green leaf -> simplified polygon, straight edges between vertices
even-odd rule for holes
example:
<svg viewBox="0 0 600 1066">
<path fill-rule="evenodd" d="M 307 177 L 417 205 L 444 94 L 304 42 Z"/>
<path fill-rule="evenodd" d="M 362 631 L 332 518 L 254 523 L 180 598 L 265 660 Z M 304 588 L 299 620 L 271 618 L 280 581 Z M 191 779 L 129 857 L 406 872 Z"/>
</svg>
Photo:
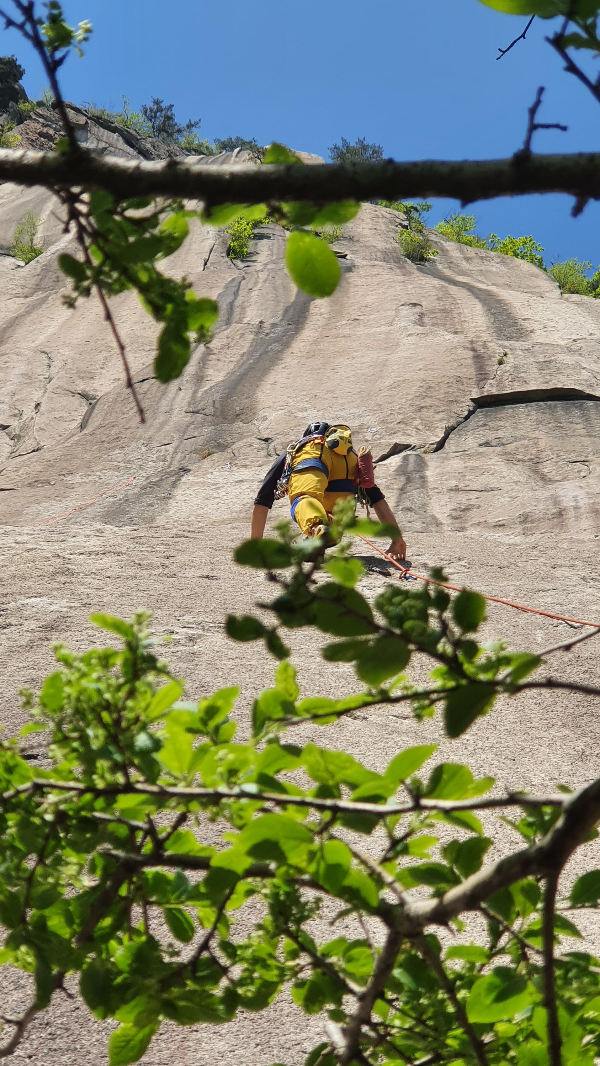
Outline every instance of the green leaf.
<svg viewBox="0 0 600 1066">
<path fill-rule="evenodd" d="M 86 963 L 81 975 L 79 986 L 81 994 L 85 1002 L 96 1018 L 105 1019 L 112 1014 L 118 1003 L 118 998 L 115 994 L 114 982 L 115 978 L 115 967 L 108 962 L 100 959 L 93 959 Z"/>
<path fill-rule="evenodd" d="M 292 564 L 292 553 L 290 547 L 280 541 L 265 538 L 245 541 L 235 550 L 234 559 L 239 565 L 248 566 L 259 569 L 268 569 L 273 570 L 286 568 Z"/>
<path fill-rule="evenodd" d="M 90 621 L 99 627 L 114 633 L 120 636 L 126 641 L 131 641 L 134 635 L 132 627 L 120 618 L 103 613 L 95 613 L 90 616 Z"/>
<path fill-rule="evenodd" d="M 200 216 L 201 220 L 206 224 L 220 227 L 225 226 L 232 221 L 238 218 L 242 218 L 251 221 L 260 221 L 269 213 L 266 204 L 253 205 L 235 204 L 224 204 L 205 210 Z"/>
<path fill-rule="evenodd" d="M 388 635 L 381 635 L 371 644 L 366 645 L 356 664 L 356 672 L 361 680 L 372 687 L 378 687 L 385 681 L 404 670 L 410 659 L 411 652 L 407 644 L 399 637 Z"/>
<path fill-rule="evenodd" d="M 209 334 L 218 319 L 219 311 L 217 302 L 211 299 L 205 298 L 198 299 L 192 292 L 187 292 L 186 297 L 187 329 L 192 332 L 202 331 L 206 334 Z"/>
<path fill-rule="evenodd" d="M 333 662 L 351 662 L 357 659 L 365 647 L 365 642 L 361 640 L 348 640 L 334 643 L 324 646 L 321 652 L 322 656 L 326 661 Z"/>
<path fill-rule="evenodd" d="M 370 779 L 377 779 L 378 775 L 367 770 L 350 755 L 344 752 L 334 751 L 318 747 L 309 742 L 304 748 L 301 755 L 302 765 L 313 781 L 321 784 L 334 785 L 343 783 L 349 786 L 358 787 Z"/>
<path fill-rule="evenodd" d="M 274 630 L 269 630 L 266 635 L 265 642 L 270 653 L 276 658 L 280 660 L 285 660 L 291 653 L 291 649 L 283 642 L 278 633 Z"/>
<path fill-rule="evenodd" d="M 176 939 L 183 943 L 189 943 L 193 938 L 195 931 L 195 926 L 193 920 L 185 909 L 177 907 L 165 907 L 163 912 L 165 920 L 171 932 Z"/>
<path fill-rule="evenodd" d="M 49 675 L 46 679 L 42 687 L 40 694 L 40 702 L 48 711 L 55 712 L 59 711 L 63 705 L 65 695 L 64 690 L 64 681 L 61 673 L 57 671 Z M 47 729 L 47 726 L 42 727 Z"/>
<path fill-rule="evenodd" d="M 143 1056 L 158 1028 L 157 1023 L 140 1029 L 130 1025 L 122 1025 L 111 1034 L 108 1044 L 109 1058 L 109 1066 L 126 1066 L 137 1061 Z"/>
<path fill-rule="evenodd" d="M 87 270 L 85 265 L 67 253 L 63 253 L 58 258 L 58 264 L 62 272 L 73 280 L 78 284 L 83 283 L 87 277 Z"/>
<path fill-rule="evenodd" d="M 397 878 L 403 886 L 408 888 L 420 885 L 425 885 L 443 891 L 459 883 L 459 879 L 455 872 L 446 864 L 439 862 L 426 862 L 419 865 L 407 867 L 403 867 L 397 871 Z"/>
<path fill-rule="evenodd" d="M 332 577 L 338 582 L 346 587 L 353 588 L 361 576 L 365 573 L 365 569 L 359 559 L 351 558 L 330 558 L 325 565 L 325 568 Z"/>
<path fill-rule="evenodd" d="M 597 907 L 600 900 L 600 870 L 593 870 L 587 872 L 578 878 L 572 887 L 569 898 L 570 905 L 573 907 L 586 907 L 588 906 Z"/>
<path fill-rule="evenodd" d="M 265 814 L 253 820 L 242 831 L 237 841 L 237 846 L 244 850 L 254 858 L 261 860 L 290 861 L 301 861 L 312 844 L 313 836 L 307 827 L 287 815 L 273 814 Z"/>
<path fill-rule="evenodd" d="M 532 673 L 540 664 L 542 660 L 539 656 L 528 653 L 518 653 L 510 657 L 510 662 L 511 666 L 510 670 L 509 679 L 511 683 L 516 684 Z"/>
<path fill-rule="evenodd" d="M 469 767 L 460 764 L 450 763 L 441 763 L 433 770 L 426 788 L 425 795 L 430 798 L 443 799 L 464 799 L 483 794 L 491 788 L 494 783 L 494 779 L 487 777 L 475 781 Z"/>
<path fill-rule="evenodd" d="M 377 907 L 379 900 L 379 892 L 374 880 L 368 876 L 362 871 L 351 868 L 338 891 L 339 895 L 360 909 L 365 908 L 371 911 Z"/>
<path fill-rule="evenodd" d="M 565 13 L 559 0 L 480 0 L 483 4 L 500 12 L 515 15 L 537 15 L 543 18 L 552 18 L 558 14 Z"/>
<path fill-rule="evenodd" d="M 226 631 L 228 636 L 232 639 L 241 642 L 249 642 L 262 638 L 267 631 L 265 626 L 257 619 L 248 615 L 240 616 L 228 615 L 226 621 Z"/>
<path fill-rule="evenodd" d="M 179 377 L 190 359 L 190 341 L 184 328 L 179 323 L 169 322 L 164 327 L 159 336 L 158 347 L 158 353 L 154 361 L 154 373 L 159 382 L 166 383 Z"/>
<path fill-rule="evenodd" d="M 490 838 L 475 836 L 460 842 L 454 841 L 444 848 L 444 855 L 458 871 L 463 878 L 467 878 L 479 870 L 482 864 L 483 858 L 493 842 Z"/>
<path fill-rule="evenodd" d="M 354 589 L 350 589 L 333 583 L 327 583 L 317 588 L 314 609 L 316 626 L 324 632 L 337 636 L 358 636 L 372 633 L 376 628 L 369 603 Z"/>
<path fill-rule="evenodd" d="M 351 853 L 346 844 L 338 840 L 329 840 L 324 842 L 318 854 L 312 869 L 312 873 L 315 879 L 329 892 L 336 894 L 347 876 L 351 863 Z"/>
<path fill-rule="evenodd" d="M 169 709 L 180 697 L 182 693 L 182 688 L 180 684 L 174 681 L 170 681 L 160 689 L 154 696 L 148 708 L 147 713 L 148 718 L 152 720 L 162 717 L 165 711 Z"/>
<path fill-rule="evenodd" d="M 284 145 L 276 142 L 269 146 L 263 159 L 263 165 L 267 165 L 271 164 L 278 165 L 303 165 L 302 159 Z"/>
<path fill-rule="evenodd" d="M 455 686 L 444 701 L 444 722 L 446 735 L 454 740 L 465 732 L 477 718 L 487 713 L 494 703 L 496 696 L 494 684 L 481 682 Z"/>
<path fill-rule="evenodd" d="M 536 995 L 533 986 L 527 983 L 526 979 L 508 967 L 496 967 L 490 974 L 478 979 L 474 984 L 466 1004 L 467 1017 L 471 1023 L 490 1023 L 512 1018 L 535 1000 Z"/>
<path fill-rule="evenodd" d="M 445 956 L 446 960 L 456 959 L 475 963 L 476 964 L 486 964 L 489 960 L 489 951 L 479 946 L 470 944 L 464 945 L 452 945 L 446 949 Z"/>
<path fill-rule="evenodd" d="M 276 689 L 287 699 L 291 701 L 295 701 L 299 694 L 299 688 L 296 679 L 296 670 L 290 662 L 283 662 L 276 668 L 275 675 L 275 681 Z"/>
<path fill-rule="evenodd" d="M 285 260 L 288 271 L 293 282 L 300 290 L 315 298 L 322 298 L 330 296 L 338 286 L 341 276 L 341 269 L 337 258 L 327 244 L 314 235 L 302 230 L 291 232 L 286 243 Z"/>
<path fill-rule="evenodd" d="M 397 785 L 402 781 L 408 780 L 431 756 L 437 750 L 438 744 L 431 745 L 421 745 L 408 748 L 399 753 L 389 764 L 385 772 L 385 778 Z"/>
<path fill-rule="evenodd" d="M 342 225 L 352 220 L 358 213 L 361 207 L 359 202 L 352 200 L 347 200 L 329 204 L 321 208 L 311 222 L 312 227 L 320 227 L 328 225 Z"/>
<path fill-rule="evenodd" d="M 480 594 L 464 588 L 452 602 L 452 615 L 457 626 L 464 632 L 474 632 L 485 619 L 486 615 L 486 601 Z"/>
</svg>

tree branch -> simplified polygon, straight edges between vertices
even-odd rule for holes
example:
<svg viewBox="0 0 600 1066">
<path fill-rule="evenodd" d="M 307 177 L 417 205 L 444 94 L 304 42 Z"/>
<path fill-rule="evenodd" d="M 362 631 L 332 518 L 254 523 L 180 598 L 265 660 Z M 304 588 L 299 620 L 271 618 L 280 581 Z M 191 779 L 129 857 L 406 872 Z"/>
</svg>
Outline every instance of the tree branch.
<svg viewBox="0 0 600 1066">
<path fill-rule="evenodd" d="M 26 186 L 103 188 L 121 199 L 136 196 L 168 196 L 201 201 L 209 207 L 227 203 L 263 203 L 297 200 L 321 203 L 343 200 L 400 199 L 416 196 L 457 198 L 465 204 L 497 197 L 561 191 L 577 198 L 600 198 L 600 153 L 516 156 L 507 159 L 487 160 L 394 162 L 390 160 L 372 164 L 345 165 L 212 167 L 192 158 L 161 161 L 138 161 L 96 155 L 88 151 L 80 151 L 74 155 L 0 149 L 0 180 L 15 182 Z"/>
<path fill-rule="evenodd" d="M 596 629 L 586 632 L 575 637 L 571 638 L 564 642 L 546 648 L 536 653 L 542 658 L 559 651 L 569 651 L 575 646 L 587 640 L 600 634 L 600 626 Z"/>
<path fill-rule="evenodd" d="M 465 1008 L 457 996 L 456 990 L 450 978 L 446 972 L 440 959 L 431 948 L 425 936 L 415 938 L 414 945 L 436 975 L 441 986 L 450 1001 L 458 1023 L 464 1032 L 471 1045 L 478 1066 L 489 1066 L 488 1059 L 482 1043 L 468 1019 Z"/>
<path fill-rule="evenodd" d="M 345 1029 L 345 1038 L 346 1044 L 344 1052 L 340 1059 L 341 1066 L 347 1066 L 357 1058 L 362 1027 L 369 1024 L 373 1007 L 376 1001 L 386 984 L 394 967 L 397 956 L 404 938 L 398 929 L 392 928 L 388 933 L 384 946 L 378 958 L 369 984 L 360 997 L 357 1009 L 350 1018 Z"/>
<path fill-rule="evenodd" d="M 383 804 L 337 799 L 321 799 L 315 797 L 266 792 L 256 792 L 243 786 L 229 788 L 186 787 L 151 785 L 145 783 L 109 786 L 89 786 L 76 782 L 35 779 L 27 785 L 2 796 L 5 801 L 26 791 L 37 792 L 66 791 L 81 795 L 112 796 L 127 794 L 150 795 L 159 797 L 195 800 L 205 800 L 218 804 L 227 799 L 249 799 L 254 803 L 264 803 L 282 807 L 295 806 L 333 813 L 356 813 L 373 815 L 380 818 L 422 811 L 453 812 L 457 811 L 495 809 L 512 806 L 533 807 L 555 806 L 564 807 L 569 800 L 562 794 L 534 796 L 523 793 L 510 793 L 504 796 L 477 798 L 456 801 L 432 799 L 415 796 L 413 803 Z M 118 815 L 114 821 L 123 821 Z"/>
<path fill-rule="evenodd" d="M 500 54 L 496 57 L 496 61 L 502 58 L 520 41 L 526 39 L 526 35 L 534 21 L 536 16 L 534 14 L 529 20 L 523 32 L 510 43 L 506 49 L 498 48 Z"/>
<path fill-rule="evenodd" d="M 559 1023 L 555 981 L 554 936 L 554 922 L 555 908 L 558 880 L 560 870 L 552 872 L 547 878 L 544 897 L 542 922 L 543 936 L 543 948 L 544 968 L 543 972 L 544 992 L 544 1004 L 547 1014 L 547 1024 L 548 1056 L 549 1066 L 562 1066 L 562 1040 Z"/>
</svg>

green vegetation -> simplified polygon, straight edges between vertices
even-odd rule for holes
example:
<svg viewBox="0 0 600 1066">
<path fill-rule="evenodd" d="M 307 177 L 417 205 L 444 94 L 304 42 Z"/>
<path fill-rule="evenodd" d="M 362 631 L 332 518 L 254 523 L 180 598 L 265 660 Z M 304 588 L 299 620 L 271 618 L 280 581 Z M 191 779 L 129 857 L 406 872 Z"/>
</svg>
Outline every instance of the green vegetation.
<svg viewBox="0 0 600 1066">
<path fill-rule="evenodd" d="M 443 221 L 435 225 L 435 229 L 445 237 L 450 240 L 470 247 L 481 248 L 487 248 L 487 241 L 483 238 L 476 236 L 473 232 L 476 222 L 475 216 L 457 213 L 449 216 Z"/>
<path fill-rule="evenodd" d="M 9 121 L 0 128 L 0 148 L 15 148 L 21 141 L 21 135 L 12 132 L 16 127 L 16 123 Z"/>
<path fill-rule="evenodd" d="M 250 253 L 250 245 L 253 238 L 255 229 L 266 224 L 271 220 L 269 216 L 264 216 L 263 218 L 252 220 L 248 220 L 243 217 L 236 218 L 226 230 L 231 237 L 227 252 L 229 259 L 245 259 Z"/>
<path fill-rule="evenodd" d="M 545 269 L 544 261 L 542 255 L 544 248 L 530 236 L 516 238 L 509 236 L 502 239 L 492 232 L 487 240 L 487 247 L 491 250 L 499 253 L 517 258 L 537 266 L 541 269 Z"/>
<path fill-rule="evenodd" d="M 314 230 L 317 236 L 328 244 L 334 243 L 340 239 L 343 232 L 343 227 L 340 225 Z"/>
<path fill-rule="evenodd" d="M 415 232 L 411 229 L 403 229 L 401 228 L 398 233 L 398 239 L 402 253 L 407 258 L 412 262 L 417 264 L 421 263 L 425 263 L 438 255 L 438 251 L 432 247 L 426 236 L 421 232 Z"/>
<path fill-rule="evenodd" d="M 201 125 L 200 120 L 189 120 L 184 124 L 179 123 L 175 116 L 173 104 L 165 104 L 161 99 L 154 97 L 149 105 L 142 105 L 141 114 L 148 124 L 151 130 L 151 135 L 168 143 L 178 143 L 185 134 L 195 131 Z"/>
<path fill-rule="evenodd" d="M 382 206 L 400 212 L 406 216 L 409 229 L 399 228 L 398 239 L 403 256 L 416 264 L 424 264 L 438 255 L 438 251 L 434 249 L 425 234 L 425 224 L 423 216 L 431 210 L 432 206 L 429 202 L 421 201 L 415 203 L 408 201 L 377 201 Z"/>
<path fill-rule="evenodd" d="M 559 285 L 562 293 L 572 293 L 600 298 L 600 266 L 592 277 L 587 277 L 592 268 L 591 262 L 581 262 L 575 257 L 562 262 L 554 263 L 547 269 L 543 257 L 544 248 L 530 236 L 516 237 L 508 236 L 502 239 L 493 233 L 487 238 L 478 237 L 473 233 L 476 222 L 475 216 L 456 213 L 436 225 L 435 229 L 448 239 L 472 247 L 483 248 L 526 261 L 551 274 Z"/>
<path fill-rule="evenodd" d="M 600 781 L 572 796 L 566 787 L 541 796 L 498 790 L 492 800 L 493 777 L 475 777 L 467 764 L 436 759 L 436 743 L 389 751 L 389 764 L 378 773 L 341 749 L 336 722 L 359 709 L 374 714 L 402 705 L 419 719 L 442 713 L 447 738 L 461 737 L 479 717 L 536 684 L 541 657 L 478 639 L 487 604 L 476 592 L 464 590 L 453 598 L 434 582 L 418 588 L 394 581 L 371 607 L 356 586 L 365 570 L 343 543 L 326 559 L 318 542 L 303 542 L 283 522 L 279 539 L 244 542 L 235 553 L 238 564 L 265 572 L 275 592 L 267 606 L 268 624 L 250 615 L 226 619 L 230 639 L 263 643 L 278 662 L 273 684 L 253 699 L 250 735 L 236 736 L 236 685 L 190 700 L 162 657 L 142 612 L 129 622 L 102 613 L 91 620 L 111 636 L 110 646 L 77 653 L 55 644 L 56 667 L 37 694 L 22 692 L 29 719 L 17 737 L 0 742 L 2 790 L 0 869 L 1 965 L 15 967 L 32 976 L 32 999 L 22 1015 L 5 1020 L 16 1049 L 36 1015 L 44 1011 L 68 975 L 76 976 L 83 1001 L 96 1019 L 118 1022 L 108 1038 L 109 1066 L 123 1066 L 141 1059 L 165 1019 L 180 1025 L 229 1023 L 239 1011 L 259 1012 L 286 993 L 307 1015 L 326 1014 L 326 1037 L 308 1055 L 306 1066 L 435 1062 L 465 1066 L 543 1066 L 547 1064 L 545 990 L 551 965 L 568 1066 L 592 1066 L 600 1051 L 600 961 L 571 944 L 580 934 L 573 916 L 599 908 L 600 871 L 586 867 L 587 849 L 579 855 L 579 876 L 555 898 L 558 873 L 593 830 Z M 340 699 L 300 693 L 286 640 L 302 628 L 324 640 L 322 657 L 355 671 L 354 693 Z M 336 511 L 336 528 L 383 536 L 384 528 L 351 518 L 352 505 Z M 330 739 L 301 741 L 295 726 L 314 723 L 334 731 Z M 26 759 L 33 740 L 49 752 L 44 770 Z M 506 819 L 522 840 L 506 835 Z"/>
<path fill-rule="evenodd" d="M 569 294 L 578 294 L 600 298 L 600 266 L 591 278 L 587 276 L 592 267 L 591 263 L 587 261 L 581 262 L 575 257 L 562 262 L 558 262 L 551 265 L 548 271 L 559 285 L 562 293 Z"/>
<path fill-rule="evenodd" d="M 97 118 L 112 122 L 125 128 L 133 130 L 143 136 L 153 136 L 152 127 L 150 123 L 141 113 L 130 110 L 130 101 L 122 94 L 122 110 L 118 112 L 113 112 L 90 103 L 83 105 L 92 118 Z"/>
<path fill-rule="evenodd" d="M 21 260 L 26 264 L 42 254 L 43 248 L 36 244 L 39 228 L 43 220 L 35 216 L 32 211 L 27 211 L 16 227 L 13 237 L 13 242 L 10 249 L 10 253 L 13 257 Z"/>
<path fill-rule="evenodd" d="M 342 136 L 340 145 L 336 143 L 328 149 L 332 163 L 343 163 L 347 164 L 360 163 L 370 163 L 380 161 L 383 157 L 383 149 L 381 145 L 366 142 L 365 138 L 358 138 L 353 145 Z"/>
</svg>

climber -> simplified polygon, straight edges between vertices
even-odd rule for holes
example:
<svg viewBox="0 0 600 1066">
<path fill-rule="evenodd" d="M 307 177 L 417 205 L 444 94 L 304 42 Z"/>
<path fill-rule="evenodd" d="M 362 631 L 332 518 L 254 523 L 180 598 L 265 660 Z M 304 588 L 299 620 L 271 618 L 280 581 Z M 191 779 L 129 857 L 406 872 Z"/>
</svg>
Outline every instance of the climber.
<svg viewBox="0 0 600 1066">
<path fill-rule="evenodd" d="M 383 494 L 373 480 L 371 452 L 363 448 L 358 456 L 352 446 L 351 430 L 346 426 L 330 424 L 326 422 L 312 422 L 306 429 L 302 437 L 277 458 L 266 475 L 254 502 L 251 524 L 251 537 L 258 540 L 263 537 L 268 513 L 275 499 L 288 495 L 291 505 L 291 514 L 305 535 L 327 538 L 330 515 L 337 501 L 358 494 L 371 506 L 380 522 L 394 527 L 398 530 L 387 552 L 392 558 L 404 560 L 406 556 L 406 545 L 397 522 Z"/>
</svg>

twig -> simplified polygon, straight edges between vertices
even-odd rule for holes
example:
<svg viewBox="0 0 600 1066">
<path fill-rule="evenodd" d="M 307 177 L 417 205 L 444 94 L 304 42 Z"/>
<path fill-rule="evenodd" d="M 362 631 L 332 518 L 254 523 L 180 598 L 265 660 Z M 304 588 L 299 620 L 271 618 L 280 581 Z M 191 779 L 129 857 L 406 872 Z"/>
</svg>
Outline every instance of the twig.
<svg viewBox="0 0 600 1066">
<path fill-rule="evenodd" d="M 536 122 L 537 114 L 541 105 L 545 88 L 541 85 L 537 91 L 535 101 L 528 110 L 528 123 L 524 143 L 518 155 L 521 160 L 525 156 L 530 156 L 532 139 L 534 135 L 538 130 L 545 129 L 557 129 L 564 132 L 568 132 L 568 127 L 558 123 L 540 123 Z"/>
<path fill-rule="evenodd" d="M 510 793 L 504 796 L 467 799 L 460 801 L 430 799 L 416 796 L 413 803 L 383 804 L 337 799 L 324 799 L 308 796 L 297 796 L 284 793 L 258 792 L 245 789 L 243 785 L 231 788 L 186 787 L 153 785 L 145 783 L 133 783 L 129 785 L 95 786 L 72 781 L 60 781 L 36 778 L 32 782 L 3 794 L 2 799 L 6 801 L 26 792 L 50 792 L 56 790 L 84 795 L 104 796 L 133 795 L 149 795 L 158 797 L 208 801 L 217 805 L 227 799 L 239 800 L 247 797 L 254 803 L 273 804 L 277 806 L 295 806 L 335 813 L 357 813 L 373 815 L 380 818 L 416 812 L 438 811 L 449 812 L 494 809 L 513 806 L 532 807 L 543 807 L 547 806 L 564 807 L 571 798 L 561 794 L 537 796 L 520 793 Z"/>
<path fill-rule="evenodd" d="M 360 997 L 357 1009 L 349 1019 L 345 1032 L 345 1050 L 340 1059 L 341 1066 L 347 1066 L 356 1059 L 359 1049 L 360 1038 L 362 1027 L 370 1023 L 373 1006 L 386 984 L 395 964 L 403 939 L 402 934 L 395 928 L 391 928 L 388 934 L 383 948 L 378 958 L 370 981 Z"/>
<path fill-rule="evenodd" d="M 95 284 L 94 287 L 103 310 L 105 319 L 111 330 L 125 371 L 126 387 L 130 390 L 136 406 L 141 424 L 146 423 L 145 414 L 137 393 L 128 361 L 124 344 L 121 338 L 104 292 L 99 284 Z M 87 246 L 78 226 L 78 237 L 80 245 L 83 249 L 86 260 L 90 262 Z"/>
<path fill-rule="evenodd" d="M 562 1039 L 559 1024 L 555 982 L 554 938 L 554 919 L 559 870 L 555 870 L 547 877 L 544 897 L 542 922 L 544 967 L 543 974 L 544 1004 L 547 1014 L 547 1024 L 548 1056 L 549 1066 L 562 1066 Z"/>
<path fill-rule="evenodd" d="M 546 37 L 546 41 L 550 44 L 565 63 L 565 70 L 573 75 L 584 84 L 598 102 L 600 102 L 600 85 L 598 81 L 593 82 L 577 64 L 573 60 L 564 47 L 562 43 L 564 36 L 564 26 L 563 29 L 552 37 Z"/>
<path fill-rule="evenodd" d="M 453 984 L 436 953 L 432 950 L 425 936 L 420 936 L 414 940 L 415 946 L 424 959 L 436 975 L 440 984 L 451 1003 L 458 1022 L 470 1043 L 476 1060 L 479 1066 L 489 1066 L 484 1047 L 468 1019 L 464 1005 L 459 999 Z"/>
<path fill-rule="evenodd" d="M 74 154 L 80 152 L 80 147 L 75 135 L 74 129 L 70 121 L 57 77 L 57 72 L 65 57 L 57 60 L 54 52 L 49 52 L 41 36 L 35 12 L 34 0 L 29 0 L 25 3 L 20 0 L 12 0 L 22 17 L 20 24 L 0 9 L 0 17 L 4 18 L 6 28 L 16 28 L 32 46 L 38 55 L 41 61 L 49 81 L 64 132 L 69 144 L 69 151 Z"/>
<path fill-rule="evenodd" d="M 536 15 L 533 15 L 528 22 L 523 32 L 510 43 L 506 49 L 498 48 L 500 54 L 495 58 L 498 60 L 508 53 L 519 41 L 527 39 L 526 38 L 527 33 L 535 19 Z"/>
<path fill-rule="evenodd" d="M 570 651 L 574 646 L 600 634 L 600 627 L 586 632 L 561 643 L 546 648 L 536 653 L 542 658 L 561 650 Z"/>
</svg>

